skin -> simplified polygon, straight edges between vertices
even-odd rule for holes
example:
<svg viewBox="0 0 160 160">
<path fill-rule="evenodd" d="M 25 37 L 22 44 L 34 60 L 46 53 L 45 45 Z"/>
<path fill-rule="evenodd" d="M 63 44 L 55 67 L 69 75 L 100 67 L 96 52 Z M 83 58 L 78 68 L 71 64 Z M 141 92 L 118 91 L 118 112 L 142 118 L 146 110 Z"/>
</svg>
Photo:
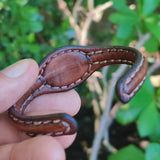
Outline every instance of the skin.
<svg viewBox="0 0 160 160">
<path fill-rule="evenodd" d="M 8 108 L 15 104 L 18 99 L 33 85 L 37 77 L 38 73 L 38 65 L 34 60 L 30 59 L 23 60 L 23 64 L 26 63 L 25 72 L 24 70 L 22 74 L 17 68 L 17 70 L 15 69 L 11 77 L 7 75 L 8 71 L 12 70 L 17 65 L 22 66 L 21 62 L 8 67 L 0 72 L 0 89 L 1 87 L 0 94 L 0 126 L 1 130 L 0 135 L 0 154 L 1 159 L 6 160 L 38 160 L 36 159 L 42 160 L 46 159 L 47 160 L 65 160 L 65 148 L 69 147 L 73 142 L 75 140 L 76 134 L 67 136 L 56 137 L 46 136 L 39 136 L 32 138 L 28 137 L 22 132 L 16 129 L 11 122 L 8 117 L 7 112 Z M 72 90 L 71 91 L 60 93 L 43 95 L 33 100 L 26 110 L 27 115 L 65 112 L 73 116 L 79 111 L 80 106 L 81 102 L 80 103 L 80 98 L 76 91 Z M 20 66 L 21 70 L 24 68 Z M 21 73 L 20 75 L 17 74 Z"/>
</svg>

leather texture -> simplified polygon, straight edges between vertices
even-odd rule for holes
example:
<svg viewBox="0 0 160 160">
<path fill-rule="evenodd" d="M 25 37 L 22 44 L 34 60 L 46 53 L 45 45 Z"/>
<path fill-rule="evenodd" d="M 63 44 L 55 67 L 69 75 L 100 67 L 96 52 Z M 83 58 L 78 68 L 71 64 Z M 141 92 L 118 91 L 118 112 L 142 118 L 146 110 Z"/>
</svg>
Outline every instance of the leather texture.
<svg viewBox="0 0 160 160">
<path fill-rule="evenodd" d="M 71 46 L 66 46 L 68 47 L 63 47 L 56 50 L 50 54 L 40 63 L 39 68 L 39 75 L 35 83 L 22 97 L 18 102 L 9 109 L 9 116 L 12 120 L 15 126 L 21 130 L 27 132 L 28 135 L 33 136 L 37 134 L 48 134 L 54 136 L 66 135 L 75 133 L 77 130 L 77 123 L 74 118 L 64 113 L 44 115 L 30 116 L 25 116 L 24 113 L 25 109 L 32 100 L 41 95 L 51 93 L 63 92 L 74 88 L 80 84 L 88 78 L 95 71 L 103 67 L 108 65 L 119 64 L 127 64 L 131 66 L 129 70 L 124 73 L 117 83 L 116 88 L 117 95 L 120 100 L 124 103 L 126 103 L 132 99 L 132 98 L 141 87 L 145 79 L 147 72 L 147 61 L 145 57 L 137 50 L 133 48 L 127 47 L 122 47 L 118 46 L 103 48 L 93 47 Z"/>
</svg>

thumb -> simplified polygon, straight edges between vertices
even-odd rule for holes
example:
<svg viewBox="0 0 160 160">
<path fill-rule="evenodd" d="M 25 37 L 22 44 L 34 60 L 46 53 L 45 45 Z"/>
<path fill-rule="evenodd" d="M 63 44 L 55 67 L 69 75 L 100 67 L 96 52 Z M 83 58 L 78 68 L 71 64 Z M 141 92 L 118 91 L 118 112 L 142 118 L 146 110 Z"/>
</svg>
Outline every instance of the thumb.
<svg viewBox="0 0 160 160">
<path fill-rule="evenodd" d="M 35 82 L 38 75 L 38 66 L 36 62 L 34 60 L 30 59 L 23 59 L 25 60 L 21 60 L 14 64 L 13 64 L 6 68 L 1 71 L 0 72 L 0 113 L 4 112 L 5 111 L 14 104 L 18 101 L 18 100 L 33 84 Z"/>
</svg>

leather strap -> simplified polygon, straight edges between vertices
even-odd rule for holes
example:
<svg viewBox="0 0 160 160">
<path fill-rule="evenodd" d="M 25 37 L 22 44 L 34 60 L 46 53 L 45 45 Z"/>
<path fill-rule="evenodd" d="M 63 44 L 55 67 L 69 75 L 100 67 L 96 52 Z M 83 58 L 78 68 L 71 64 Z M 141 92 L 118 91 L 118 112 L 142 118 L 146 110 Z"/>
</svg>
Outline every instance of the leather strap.
<svg viewBox="0 0 160 160">
<path fill-rule="evenodd" d="M 32 116 L 28 116 L 24 115 L 24 112 L 29 103 L 35 98 L 41 95 L 51 93 L 63 92 L 74 88 L 80 84 L 88 78 L 95 71 L 105 66 L 115 64 L 127 64 L 131 66 L 129 70 L 121 77 L 117 83 L 116 88 L 117 95 L 122 102 L 125 103 L 131 100 L 132 98 L 140 88 L 144 82 L 147 71 L 147 61 L 145 57 L 137 50 L 133 48 L 127 47 L 115 47 L 101 48 L 93 47 L 71 46 L 63 47 L 56 50 L 50 54 L 43 60 L 39 66 L 39 75 L 36 82 L 22 97 L 18 102 L 9 109 L 9 116 L 12 120 L 15 126 L 21 130 L 27 132 L 28 135 L 33 136 L 37 134 L 48 134 L 54 136 L 66 135 L 73 134 L 77 131 L 77 123 L 74 118 L 64 113 L 43 115 Z"/>
</svg>

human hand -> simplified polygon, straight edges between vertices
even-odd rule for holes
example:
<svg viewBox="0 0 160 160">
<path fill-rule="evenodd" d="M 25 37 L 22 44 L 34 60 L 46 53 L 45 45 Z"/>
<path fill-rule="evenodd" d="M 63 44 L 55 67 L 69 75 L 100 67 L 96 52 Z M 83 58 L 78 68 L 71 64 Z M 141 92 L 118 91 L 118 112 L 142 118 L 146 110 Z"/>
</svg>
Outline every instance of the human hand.
<svg viewBox="0 0 160 160">
<path fill-rule="evenodd" d="M 65 153 L 64 149 L 70 146 L 73 142 L 77 134 L 71 135 L 57 137 L 45 136 L 39 136 L 32 138 L 29 137 L 19 130 L 14 127 L 7 115 L 7 111 L 9 107 L 16 103 L 19 98 L 33 85 L 38 75 L 38 70 L 39 72 L 38 66 L 36 62 L 30 59 L 26 59 L 18 62 L 6 68 L 0 72 L 0 132 L 0 160 L 38 160 L 65 160 Z M 26 115 L 37 114 L 44 114 L 62 112 L 68 113 L 68 114 L 73 116 L 79 111 L 80 105 L 80 98 L 78 94 L 73 90 L 67 92 L 50 94 L 43 95 L 37 98 L 31 102 L 26 110 Z"/>
</svg>

